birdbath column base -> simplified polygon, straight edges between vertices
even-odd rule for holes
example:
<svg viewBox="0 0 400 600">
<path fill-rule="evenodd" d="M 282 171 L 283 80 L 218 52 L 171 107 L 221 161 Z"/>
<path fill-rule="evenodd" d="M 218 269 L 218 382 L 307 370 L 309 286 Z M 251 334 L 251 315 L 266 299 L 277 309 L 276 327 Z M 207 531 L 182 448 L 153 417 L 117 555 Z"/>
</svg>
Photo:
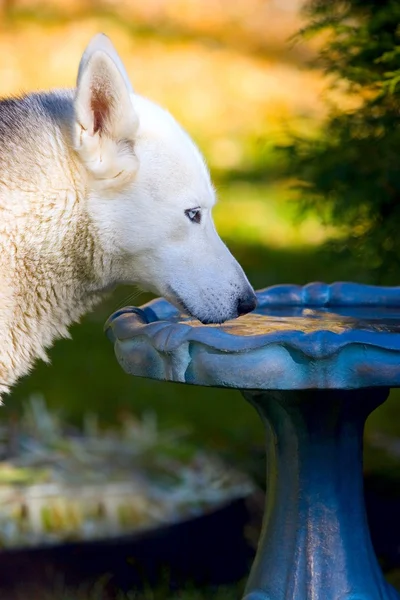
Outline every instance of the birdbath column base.
<svg viewBox="0 0 400 600">
<path fill-rule="evenodd" d="M 247 391 L 242 394 L 258 411 L 267 429 L 267 490 L 264 520 L 257 554 L 246 589 L 244 600 L 400 600 L 400 595 L 385 581 L 371 543 L 364 502 L 362 468 L 363 432 L 366 417 L 387 398 L 389 390 L 385 388 L 352 390 Z"/>
</svg>

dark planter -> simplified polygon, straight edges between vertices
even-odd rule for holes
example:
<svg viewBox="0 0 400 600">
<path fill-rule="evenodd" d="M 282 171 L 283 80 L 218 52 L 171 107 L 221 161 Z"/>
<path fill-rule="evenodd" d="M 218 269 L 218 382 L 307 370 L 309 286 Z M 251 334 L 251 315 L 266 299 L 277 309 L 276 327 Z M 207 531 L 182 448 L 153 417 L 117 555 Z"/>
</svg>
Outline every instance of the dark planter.
<svg viewBox="0 0 400 600">
<path fill-rule="evenodd" d="M 5 594 L 21 584 L 25 590 L 38 585 L 50 589 L 60 580 L 66 585 L 79 585 L 83 582 L 95 581 L 106 574 L 109 576 L 107 587 L 127 589 L 158 584 L 167 578 L 172 588 L 192 582 L 196 585 L 220 585 L 235 582 L 245 576 L 254 553 L 244 534 L 245 527 L 249 522 L 249 511 L 245 500 L 239 499 L 209 513 L 192 519 L 138 534 L 111 539 L 40 547 L 24 550 L 9 550 L 1 552 L 0 597 L 5 599 Z"/>
</svg>

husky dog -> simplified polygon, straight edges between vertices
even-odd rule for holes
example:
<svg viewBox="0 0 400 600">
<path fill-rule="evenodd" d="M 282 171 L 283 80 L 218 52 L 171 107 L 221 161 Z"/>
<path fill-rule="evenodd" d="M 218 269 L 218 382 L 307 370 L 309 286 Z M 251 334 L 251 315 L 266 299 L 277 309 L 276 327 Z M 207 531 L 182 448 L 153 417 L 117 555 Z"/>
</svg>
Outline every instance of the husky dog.
<svg viewBox="0 0 400 600">
<path fill-rule="evenodd" d="M 119 284 L 135 284 L 163 296 L 178 307 L 204 323 L 219 323 L 252 311 L 256 305 L 255 294 L 243 271 L 216 233 L 211 213 L 215 197 L 209 174 L 199 150 L 167 111 L 134 92 L 120 58 L 109 39 L 101 33 L 92 39 L 82 57 L 78 73 L 76 89 L 37 93 L 0 101 L 0 398 L 20 376 L 26 374 L 37 357 L 47 361 L 45 350 L 56 338 L 68 335 L 67 328 L 98 302 L 104 293 Z"/>
</svg>

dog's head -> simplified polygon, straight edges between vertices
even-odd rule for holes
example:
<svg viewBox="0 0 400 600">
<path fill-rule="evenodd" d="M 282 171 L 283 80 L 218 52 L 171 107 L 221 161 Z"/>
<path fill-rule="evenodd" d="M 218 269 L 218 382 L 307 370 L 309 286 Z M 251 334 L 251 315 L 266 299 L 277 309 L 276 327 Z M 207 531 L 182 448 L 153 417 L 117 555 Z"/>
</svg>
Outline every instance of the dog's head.
<svg viewBox="0 0 400 600">
<path fill-rule="evenodd" d="M 133 283 L 161 295 L 202 322 L 222 322 L 253 310 L 256 305 L 254 292 L 241 268 L 216 233 L 212 218 L 215 196 L 207 168 L 199 151 L 189 137 L 167 111 L 134 93 L 123 65 L 109 39 L 99 34 L 91 42 L 83 55 L 79 69 L 75 101 L 74 140 L 75 149 L 87 175 L 87 200 L 89 214 L 97 226 L 104 249 L 113 266 L 110 276 L 115 283 Z"/>
</svg>

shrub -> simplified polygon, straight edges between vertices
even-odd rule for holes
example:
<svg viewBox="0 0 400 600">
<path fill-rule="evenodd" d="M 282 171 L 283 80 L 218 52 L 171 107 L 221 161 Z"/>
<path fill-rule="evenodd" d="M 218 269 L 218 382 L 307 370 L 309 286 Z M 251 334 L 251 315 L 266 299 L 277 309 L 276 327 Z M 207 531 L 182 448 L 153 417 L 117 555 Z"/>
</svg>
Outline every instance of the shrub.
<svg viewBox="0 0 400 600">
<path fill-rule="evenodd" d="M 344 229 L 344 244 L 375 272 L 377 282 L 390 280 L 397 267 L 400 256 L 400 130 L 398 123 L 400 112 L 400 4 L 397 0 L 307 0 L 304 9 L 308 24 L 298 35 L 308 36 L 323 32 L 324 37 L 317 61 L 332 78 L 332 86 L 340 85 L 355 101 L 346 108 L 332 107 L 318 137 L 294 138 L 286 149 L 289 157 L 289 174 L 296 177 L 302 190 L 301 209 L 317 211 L 329 222 Z"/>
</svg>

